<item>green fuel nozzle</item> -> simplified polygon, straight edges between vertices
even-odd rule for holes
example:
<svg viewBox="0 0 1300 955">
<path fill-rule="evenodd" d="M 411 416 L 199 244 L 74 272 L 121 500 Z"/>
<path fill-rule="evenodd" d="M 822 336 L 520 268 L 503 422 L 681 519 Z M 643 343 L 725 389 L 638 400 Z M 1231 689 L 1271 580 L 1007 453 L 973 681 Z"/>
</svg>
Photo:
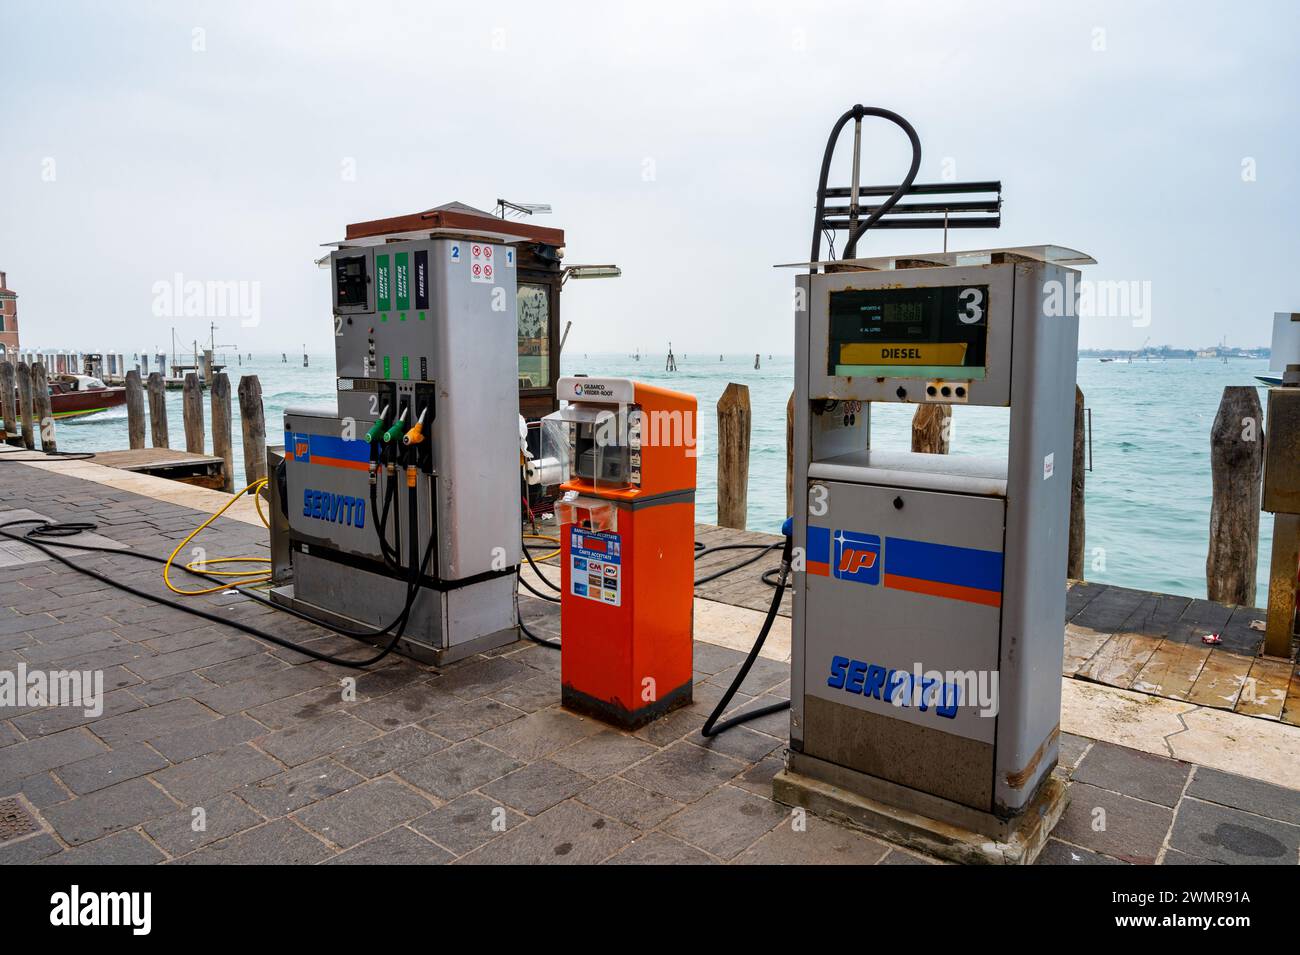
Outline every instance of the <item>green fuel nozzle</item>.
<svg viewBox="0 0 1300 955">
<path fill-rule="evenodd" d="M 384 424 L 390 407 L 386 404 L 380 413 L 379 417 L 367 432 L 364 439 L 368 443 L 374 443 L 384 430 Z"/>
<path fill-rule="evenodd" d="M 404 426 L 407 410 L 404 408 L 397 418 L 393 425 L 383 433 L 382 438 L 385 443 L 391 443 L 402 431 Z"/>
</svg>

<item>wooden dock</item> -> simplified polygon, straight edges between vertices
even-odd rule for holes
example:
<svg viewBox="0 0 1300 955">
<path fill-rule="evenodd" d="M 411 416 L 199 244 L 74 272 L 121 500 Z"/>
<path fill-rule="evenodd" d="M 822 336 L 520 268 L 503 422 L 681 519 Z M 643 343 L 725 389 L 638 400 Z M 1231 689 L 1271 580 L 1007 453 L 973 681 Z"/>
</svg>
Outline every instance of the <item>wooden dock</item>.
<svg viewBox="0 0 1300 955">
<path fill-rule="evenodd" d="M 224 463 L 223 458 L 162 447 L 153 447 L 95 453 L 94 462 L 101 465 L 127 471 L 148 474 L 211 489 L 221 489 L 224 483 L 223 470 Z"/>
</svg>

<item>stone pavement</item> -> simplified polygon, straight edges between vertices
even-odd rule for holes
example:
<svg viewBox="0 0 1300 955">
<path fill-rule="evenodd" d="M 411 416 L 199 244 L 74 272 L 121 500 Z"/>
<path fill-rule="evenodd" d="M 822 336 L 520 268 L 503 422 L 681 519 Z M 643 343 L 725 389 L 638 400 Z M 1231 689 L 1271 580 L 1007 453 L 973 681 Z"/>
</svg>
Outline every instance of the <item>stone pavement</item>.
<svg viewBox="0 0 1300 955">
<path fill-rule="evenodd" d="M 772 801 L 770 780 L 781 764 L 788 717 L 778 713 L 706 742 L 697 731 L 744 656 L 734 649 L 697 641 L 695 703 L 633 734 L 619 732 L 559 708 L 558 653 L 524 642 L 438 670 L 398 658 L 359 674 L 122 592 L 48 560 L 6 549 L 10 564 L 0 569 L 0 669 L 102 670 L 105 682 L 104 713 L 93 718 L 72 707 L 0 707 L 0 863 L 298 862 L 801 863 L 916 864 L 930 860 L 812 816 L 805 831 L 793 831 L 789 810 Z M 1045 854 L 1046 862 L 1296 862 L 1300 849 L 1300 796 L 1290 789 L 1067 734 L 1062 756 L 1073 776 L 1072 803 Z M 95 520 L 101 535 L 161 557 L 205 516 L 191 508 L 59 474 L 5 464 L 0 509 L 29 508 L 56 520 Z M 361 655 L 360 645 L 238 595 L 190 598 L 197 605 L 319 649 Z M 265 531 L 243 521 L 222 519 L 200 541 L 210 555 L 265 554 Z M 121 555 L 81 555 L 78 560 L 150 593 L 164 594 L 157 565 Z M 788 694 L 788 664 L 761 658 L 736 702 L 753 706 Z M 527 598 L 520 603 L 533 630 L 556 636 L 556 606 Z M 356 676 L 355 695 L 344 695 L 339 680 Z"/>
</svg>

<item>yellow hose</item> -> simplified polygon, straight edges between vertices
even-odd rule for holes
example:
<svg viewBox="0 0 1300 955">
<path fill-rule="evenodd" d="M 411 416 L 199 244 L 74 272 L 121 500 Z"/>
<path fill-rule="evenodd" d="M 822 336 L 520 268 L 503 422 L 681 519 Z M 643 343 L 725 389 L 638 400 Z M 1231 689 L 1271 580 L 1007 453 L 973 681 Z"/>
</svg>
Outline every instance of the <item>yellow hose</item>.
<svg viewBox="0 0 1300 955">
<path fill-rule="evenodd" d="M 559 538 L 554 536 L 531 534 L 523 534 L 523 540 L 537 540 L 560 544 Z M 544 561 L 560 554 L 562 549 L 558 547 L 556 549 L 541 556 L 533 555 L 534 561 Z"/>
<path fill-rule="evenodd" d="M 209 526 L 245 494 L 253 494 L 258 514 L 264 525 L 269 526 L 261 507 L 260 491 L 267 483 L 267 479 L 261 479 L 243 489 L 181 541 L 168 557 L 163 570 L 163 579 L 169 590 L 176 594 L 186 596 L 199 596 L 228 589 L 228 585 L 223 584 L 204 589 L 192 590 L 179 589 L 170 581 L 170 571 L 178 554 L 196 537 Z M 236 571 L 208 570 L 209 566 L 243 562 L 265 564 L 272 563 L 269 557 L 222 557 L 193 561 L 183 566 L 185 570 L 213 577 L 223 577 L 238 578 L 239 582 L 247 584 L 262 582 L 271 579 L 271 574 L 262 570 L 240 570 Z"/>
</svg>

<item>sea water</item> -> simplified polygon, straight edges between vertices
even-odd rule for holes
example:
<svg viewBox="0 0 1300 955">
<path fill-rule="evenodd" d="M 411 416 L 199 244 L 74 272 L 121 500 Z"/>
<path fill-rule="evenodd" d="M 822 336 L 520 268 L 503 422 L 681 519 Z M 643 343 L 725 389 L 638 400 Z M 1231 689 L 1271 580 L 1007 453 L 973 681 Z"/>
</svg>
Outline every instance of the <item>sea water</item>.
<svg viewBox="0 0 1300 955">
<path fill-rule="evenodd" d="M 1092 417 L 1091 469 L 1086 475 L 1086 578 L 1101 582 L 1203 598 L 1211 497 L 1210 431 L 1225 385 L 1256 385 L 1255 376 L 1268 370 L 1265 360 L 1115 361 L 1079 360 L 1077 377 Z M 564 373 L 628 377 L 690 393 L 699 400 L 697 521 L 716 521 L 716 403 L 729 381 L 749 386 L 752 417 L 748 528 L 777 534 L 785 515 L 785 408 L 793 386 L 793 358 L 763 353 L 758 370 L 753 355 L 677 354 L 675 372 L 665 371 L 665 355 L 584 354 L 569 349 L 562 360 Z M 305 369 L 300 355 L 283 363 L 278 354 L 238 358 L 221 355 L 234 390 L 241 374 L 258 374 L 263 392 L 269 444 L 278 444 L 283 411 L 290 407 L 332 407 L 335 391 L 333 356 L 313 356 Z M 980 455 L 1006 454 L 1006 409 L 956 407 L 953 416 L 952 453 Z M 125 407 L 89 417 L 58 422 L 58 439 L 61 450 L 113 450 L 127 446 Z M 910 445 L 910 422 L 916 406 L 879 403 L 872 408 L 874 446 L 905 451 Z M 1261 515 L 1256 604 L 1265 603 L 1272 516 Z M 180 390 L 167 393 L 170 444 L 177 449 L 185 446 Z M 242 487 L 244 472 L 237 397 L 232 396 L 236 487 Z M 1057 461 L 1057 474 L 1068 481 L 1069 470 Z"/>
</svg>

